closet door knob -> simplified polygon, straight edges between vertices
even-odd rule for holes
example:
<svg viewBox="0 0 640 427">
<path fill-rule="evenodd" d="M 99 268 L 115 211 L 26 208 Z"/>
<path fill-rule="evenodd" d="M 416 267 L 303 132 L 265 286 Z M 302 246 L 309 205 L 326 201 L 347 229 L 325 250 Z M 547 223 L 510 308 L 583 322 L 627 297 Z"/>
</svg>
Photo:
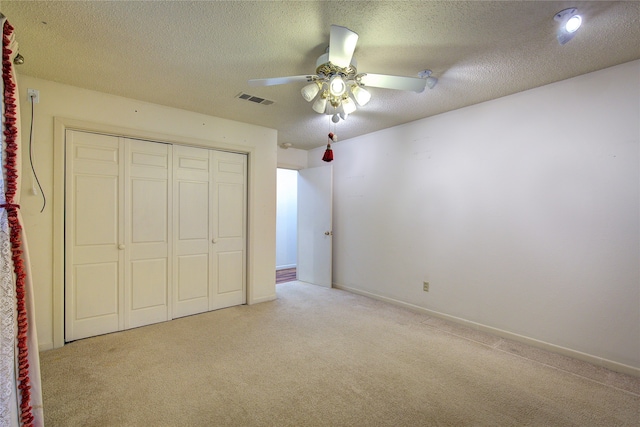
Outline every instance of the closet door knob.
<svg viewBox="0 0 640 427">
<path fill-rule="evenodd" d="M 216 244 L 217 243 L 217 239 L 215 238 L 213 238 L 212 241 L 213 244 Z"/>
<path fill-rule="evenodd" d="M 125 249 L 125 245 L 123 244 L 119 244 L 118 247 L 119 250 L 123 250 Z"/>
</svg>

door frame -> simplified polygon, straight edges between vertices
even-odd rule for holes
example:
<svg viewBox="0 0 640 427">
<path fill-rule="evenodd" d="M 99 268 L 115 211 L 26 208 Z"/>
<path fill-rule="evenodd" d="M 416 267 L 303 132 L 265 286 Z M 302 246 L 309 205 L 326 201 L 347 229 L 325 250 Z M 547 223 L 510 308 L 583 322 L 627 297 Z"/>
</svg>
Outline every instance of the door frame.
<svg viewBox="0 0 640 427">
<path fill-rule="evenodd" d="M 172 144 L 183 145 L 234 152 L 247 155 L 247 192 L 246 196 L 247 206 L 246 239 L 246 304 L 254 304 L 275 299 L 275 277 L 273 285 L 273 293 L 260 297 L 255 296 L 255 277 L 261 274 L 255 253 L 257 240 L 252 230 L 257 227 L 257 216 L 252 209 L 252 203 L 255 199 L 255 184 L 258 180 L 255 164 L 257 148 L 201 139 L 159 133 L 60 117 L 54 117 L 53 178 L 53 243 L 52 288 L 53 348 L 63 347 L 65 343 L 65 300 L 65 244 L 64 240 L 65 228 L 65 176 L 66 130 L 75 130 Z"/>
<path fill-rule="evenodd" d="M 297 268 L 297 250 L 298 246 L 297 225 L 297 212 L 298 208 L 297 197 L 297 182 L 300 170 L 291 168 L 283 168 L 278 165 L 277 170 L 277 177 L 279 178 L 280 170 L 285 170 L 290 172 L 295 173 L 296 186 L 296 202 L 295 207 L 296 227 L 295 246 L 296 262 L 293 264 L 278 265 L 278 240 L 279 236 L 278 225 L 278 214 L 276 217 L 276 271 L 282 269 Z M 280 189 L 280 184 L 277 179 L 276 203 L 276 207 L 279 207 L 282 196 Z"/>
</svg>

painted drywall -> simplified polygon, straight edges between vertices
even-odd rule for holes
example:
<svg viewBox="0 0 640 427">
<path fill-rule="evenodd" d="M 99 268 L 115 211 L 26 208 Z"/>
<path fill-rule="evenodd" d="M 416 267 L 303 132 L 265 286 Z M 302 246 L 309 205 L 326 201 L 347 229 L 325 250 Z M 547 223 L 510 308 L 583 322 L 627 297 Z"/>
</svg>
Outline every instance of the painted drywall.
<svg viewBox="0 0 640 427">
<path fill-rule="evenodd" d="M 293 148 L 289 148 L 285 149 L 278 146 L 277 155 L 278 168 L 299 170 L 307 167 L 307 150 L 302 150 Z"/>
<path fill-rule="evenodd" d="M 298 172 L 295 170 L 278 168 L 277 173 L 277 204 L 276 227 L 276 269 L 294 268 L 297 264 L 297 184 Z"/>
<path fill-rule="evenodd" d="M 56 310 L 54 289 L 60 289 L 60 283 L 55 283 L 54 251 L 58 250 L 54 237 L 54 209 L 63 201 L 51 199 L 54 193 L 61 194 L 60 182 L 54 182 L 54 156 L 58 147 L 54 147 L 54 119 L 58 118 L 95 123 L 101 126 L 129 129 L 134 134 L 147 132 L 158 136 L 157 140 L 193 143 L 217 148 L 232 149 L 249 152 L 249 233 L 247 267 L 248 303 L 254 303 L 275 299 L 275 238 L 277 135 L 275 130 L 95 92 L 26 76 L 18 75 L 22 120 L 22 140 L 26 147 L 29 133 L 30 105 L 27 101 L 27 88 L 39 89 L 40 101 L 35 107 L 33 154 L 36 169 L 48 200 L 44 210 L 41 214 L 42 200 L 40 193 L 34 195 L 31 191 L 33 182 L 27 155 L 23 156 L 24 173 L 21 204 L 31 255 L 36 311 L 36 321 L 40 348 L 44 349 L 59 345 L 62 316 Z"/>
<path fill-rule="evenodd" d="M 640 130 L 640 60 L 334 144 L 334 285 L 425 310 L 515 338 L 520 338 L 631 373 L 640 374 L 640 181 L 639 158 Z M 309 152 L 309 167 L 319 165 L 324 147 Z M 435 90 L 444 90 L 449 83 L 444 75 Z M 430 281 L 430 292 L 423 292 L 423 281 Z"/>
</svg>

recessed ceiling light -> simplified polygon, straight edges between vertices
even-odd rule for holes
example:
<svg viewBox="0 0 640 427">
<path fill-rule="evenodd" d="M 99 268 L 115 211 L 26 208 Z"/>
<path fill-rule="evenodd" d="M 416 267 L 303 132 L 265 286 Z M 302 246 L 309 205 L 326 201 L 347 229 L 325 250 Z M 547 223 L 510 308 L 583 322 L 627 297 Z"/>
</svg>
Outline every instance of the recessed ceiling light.
<svg viewBox="0 0 640 427">
<path fill-rule="evenodd" d="M 572 33 L 576 31 L 581 26 L 582 20 L 581 16 L 579 15 L 573 15 L 572 17 L 568 19 L 564 27 L 567 32 Z"/>
<path fill-rule="evenodd" d="M 560 23 L 557 34 L 557 40 L 562 46 L 574 37 L 582 22 L 582 17 L 577 14 L 577 8 L 568 8 L 559 12 L 554 16 L 554 20 Z"/>
</svg>

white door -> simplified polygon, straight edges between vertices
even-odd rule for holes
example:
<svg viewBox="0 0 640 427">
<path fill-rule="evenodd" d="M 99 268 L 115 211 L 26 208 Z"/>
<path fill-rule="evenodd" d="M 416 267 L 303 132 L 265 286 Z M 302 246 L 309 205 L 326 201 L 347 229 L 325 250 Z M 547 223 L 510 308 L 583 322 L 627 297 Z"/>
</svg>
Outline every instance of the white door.
<svg viewBox="0 0 640 427">
<path fill-rule="evenodd" d="M 246 279 L 245 275 L 246 267 L 246 177 L 247 155 L 216 151 L 210 151 L 213 181 L 212 207 L 213 217 L 212 234 L 212 288 L 209 306 L 210 310 L 246 303 Z"/>
<path fill-rule="evenodd" d="M 163 321 L 169 318 L 169 282 L 171 251 L 170 194 L 171 162 L 169 145 L 77 131 L 67 131 L 66 172 L 65 282 L 66 326 L 65 339 L 68 341 Z"/>
<path fill-rule="evenodd" d="M 221 152 L 208 149 L 179 146 L 69 130 L 66 138 L 65 208 L 65 340 L 68 341 L 131 328 L 246 302 L 246 193 L 247 155 Z"/>
<path fill-rule="evenodd" d="M 171 243 L 172 230 L 171 217 L 172 195 L 170 186 L 172 169 L 171 146 L 166 144 L 126 139 L 125 144 L 125 155 L 126 159 L 124 208 L 125 216 L 125 248 L 124 301 L 125 329 L 141 326 L 168 320 L 170 315 L 169 306 L 171 289 L 169 280 L 172 268 Z"/>
<path fill-rule="evenodd" d="M 174 146 L 174 215 L 175 245 L 173 309 L 173 318 L 246 303 L 246 196 L 247 156 L 240 154 L 223 152 L 201 148 Z"/>
<path fill-rule="evenodd" d="M 174 172 L 174 196 L 174 230 L 173 317 L 180 317 L 207 311 L 209 306 L 210 272 L 210 249 L 214 236 L 210 227 L 210 214 L 213 202 L 210 198 L 210 150 L 183 146 L 174 146 L 173 154 Z"/>
<path fill-rule="evenodd" d="M 300 170 L 298 180 L 298 251 L 297 272 L 298 280 L 327 287 L 332 287 L 332 165 Z"/>
<path fill-rule="evenodd" d="M 124 296 L 122 287 L 124 272 L 124 231 L 120 220 L 123 214 L 122 198 L 124 183 L 123 178 L 124 152 L 122 139 L 117 137 L 72 131 L 66 131 L 66 146 L 65 245 L 65 337 L 66 341 L 117 331 L 125 327 L 122 309 Z"/>
</svg>

